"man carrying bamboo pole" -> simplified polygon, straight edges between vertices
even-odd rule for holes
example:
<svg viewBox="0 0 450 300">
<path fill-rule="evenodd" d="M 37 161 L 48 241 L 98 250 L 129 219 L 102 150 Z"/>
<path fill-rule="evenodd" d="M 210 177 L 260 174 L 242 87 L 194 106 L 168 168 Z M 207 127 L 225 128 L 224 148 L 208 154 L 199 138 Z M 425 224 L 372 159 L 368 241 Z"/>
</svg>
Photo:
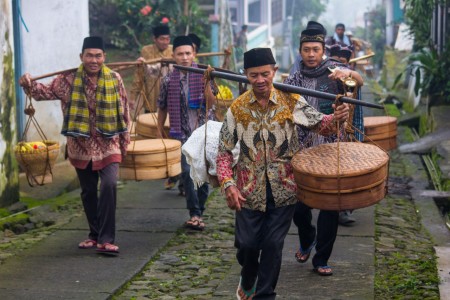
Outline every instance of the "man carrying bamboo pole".
<svg viewBox="0 0 450 300">
<path fill-rule="evenodd" d="M 331 134 L 335 129 L 335 121 L 345 121 L 348 117 L 348 104 L 337 106 L 334 114 L 326 115 L 319 112 L 306 103 L 303 97 L 274 89 L 273 80 L 278 68 L 269 48 L 257 48 L 244 53 L 244 64 L 245 74 L 253 88 L 239 96 L 227 111 L 220 135 L 219 148 L 216 162 L 218 178 L 226 195 L 227 205 L 236 212 L 235 245 L 237 249 L 237 258 L 242 268 L 237 293 L 237 299 L 275 299 L 276 295 L 275 290 L 280 271 L 282 252 L 285 237 L 289 229 L 297 200 L 291 157 L 299 150 L 299 146 L 295 123 L 322 134 Z M 232 151 L 239 142 L 240 148 L 239 160 L 233 169 Z"/>
<path fill-rule="evenodd" d="M 157 108 L 156 102 L 160 91 L 160 79 L 168 73 L 168 67 L 162 67 L 158 64 L 157 72 L 153 71 L 156 76 L 147 76 L 146 68 L 138 68 L 135 73 L 132 87 L 130 92 L 133 103 L 137 102 L 138 97 L 143 97 L 143 103 L 146 111 L 151 112 L 156 112 Z M 164 25 L 153 27 L 153 44 L 147 45 L 142 48 L 141 53 L 142 60 L 147 60 L 162 58 L 171 58 L 172 54 L 172 45 L 170 45 L 170 30 L 168 26 Z"/>
<path fill-rule="evenodd" d="M 204 124 L 206 119 L 207 113 L 206 108 L 211 108 L 213 103 L 205 103 L 210 99 L 214 99 L 214 96 L 208 97 L 203 96 L 205 92 L 203 75 L 173 69 L 169 74 L 162 79 L 160 95 L 158 99 L 158 125 L 159 137 L 164 137 L 163 128 L 168 115 L 170 119 L 170 137 L 185 143 L 194 130 Z M 185 222 L 186 227 L 196 230 L 203 230 L 205 226 L 202 216 L 205 209 L 205 205 L 208 194 L 208 185 L 204 184 L 196 189 L 190 175 L 190 167 L 186 160 L 185 155 L 182 155 L 181 162 L 182 168 L 181 179 L 186 199 L 187 208 L 189 211 L 190 219 Z M 178 65 L 189 67 L 197 67 L 197 64 L 193 62 L 194 58 L 194 48 L 192 40 L 187 36 L 179 36 L 174 39 L 173 46 L 173 58 Z"/>
<path fill-rule="evenodd" d="M 96 248 L 99 252 L 119 253 L 119 247 L 115 244 L 115 228 L 116 190 L 119 164 L 125 155 L 130 139 L 127 129 L 130 123 L 128 100 L 121 76 L 104 65 L 105 57 L 103 40 L 99 37 L 88 37 L 84 40 L 80 56 L 82 63 L 77 70 L 62 73 L 46 85 L 31 80 L 30 74 L 26 73 L 19 80 L 19 84 L 24 88 L 25 92 L 38 101 L 43 100 L 61 100 L 61 105 L 64 116 L 63 128 L 61 133 L 67 137 L 67 154 L 71 164 L 75 167 L 81 187 L 81 196 L 90 231 L 87 239 L 78 244 L 78 248 L 83 249 Z M 100 192 L 98 196 L 97 187 L 100 178 Z"/>
<path fill-rule="evenodd" d="M 363 79 L 357 72 L 334 60 L 323 58 L 325 51 L 325 39 L 326 31 L 320 23 L 310 21 L 305 29 L 301 33 L 299 50 L 302 60 L 297 71 L 286 79 L 284 83 L 305 88 L 309 88 L 333 94 L 345 94 L 342 78 L 353 78 L 360 87 L 363 83 Z M 315 245 L 316 251 L 312 263 L 315 271 L 320 275 L 328 276 L 332 274 L 332 270 L 328 263 L 337 234 L 339 211 L 320 210 L 316 229 L 312 224 L 312 217 L 311 208 L 300 202 L 296 206 L 293 219 L 298 231 L 300 246 L 295 255 L 296 260 L 301 263 L 306 263 Z M 337 135 L 325 137 L 299 129 L 300 140 L 303 148 L 337 141 Z M 305 98 L 310 105 L 323 113 L 331 113 L 333 109 L 329 101 L 315 97 L 309 96 Z"/>
</svg>

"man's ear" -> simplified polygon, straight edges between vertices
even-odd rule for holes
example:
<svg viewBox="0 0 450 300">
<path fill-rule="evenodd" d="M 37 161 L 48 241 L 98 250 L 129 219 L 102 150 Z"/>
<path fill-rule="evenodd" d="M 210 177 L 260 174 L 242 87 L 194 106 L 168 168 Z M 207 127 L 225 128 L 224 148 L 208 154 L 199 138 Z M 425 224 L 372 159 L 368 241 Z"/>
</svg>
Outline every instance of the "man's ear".
<svg viewBox="0 0 450 300">
<path fill-rule="evenodd" d="M 274 73 L 276 73 L 279 68 L 278 66 L 274 66 Z"/>
<path fill-rule="evenodd" d="M 82 57 L 83 53 L 80 53 L 79 56 L 81 61 L 82 61 Z"/>
</svg>

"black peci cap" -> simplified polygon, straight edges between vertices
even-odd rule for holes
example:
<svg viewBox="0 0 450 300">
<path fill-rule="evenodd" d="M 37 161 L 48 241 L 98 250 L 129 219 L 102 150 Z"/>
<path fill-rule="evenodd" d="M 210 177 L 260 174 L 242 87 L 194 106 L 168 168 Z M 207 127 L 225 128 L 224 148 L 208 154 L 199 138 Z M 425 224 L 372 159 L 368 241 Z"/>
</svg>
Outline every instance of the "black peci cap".
<svg viewBox="0 0 450 300">
<path fill-rule="evenodd" d="M 301 32 L 300 41 L 300 45 L 304 42 L 320 42 L 324 44 L 325 42 L 326 30 L 323 26 L 323 25 L 317 22 L 313 21 L 309 21 L 307 25 L 306 29 Z"/>
<path fill-rule="evenodd" d="M 105 50 L 104 43 L 102 38 L 97 36 L 93 36 L 89 37 L 86 37 L 83 42 L 82 51 L 82 52 L 86 49 L 92 48 L 93 49 L 100 49 L 104 51 Z"/>
<path fill-rule="evenodd" d="M 160 25 L 153 28 L 153 34 L 155 38 L 156 38 L 162 35 L 170 35 L 170 30 L 168 26 L 164 25 Z"/>
<path fill-rule="evenodd" d="M 198 52 L 201 46 L 201 40 L 196 34 L 192 33 L 191 33 L 189 34 L 188 35 L 188 36 L 196 46 L 196 48 L 197 52 Z"/>
<path fill-rule="evenodd" d="M 266 65 L 275 65 L 276 63 L 271 50 L 270 48 L 254 48 L 244 53 L 244 69 Z"/>
<path fill-rule="evenodd" d="M 193 47 L 193 43 L 191 39 L 187 36 L 178 36 L 174 39 L 173 44 L 173 50 L 174 50 L 178 47 L 185 45 L 188 45 Z"/>
</svg>

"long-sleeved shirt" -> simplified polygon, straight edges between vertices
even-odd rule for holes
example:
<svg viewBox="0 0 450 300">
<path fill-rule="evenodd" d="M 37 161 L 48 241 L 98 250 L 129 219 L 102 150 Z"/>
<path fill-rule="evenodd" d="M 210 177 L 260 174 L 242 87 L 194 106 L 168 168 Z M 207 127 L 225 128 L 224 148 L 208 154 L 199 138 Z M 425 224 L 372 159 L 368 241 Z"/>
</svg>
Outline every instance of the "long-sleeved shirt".
<svg viewBox="0 0 450 300">
<path fill-rule="evenodd" d="M 168 67 L 162 67 L 159 63 L 157 64 L 147 65 L 152 67 L 153 75 L 149 77 L 143 69 L 137 69 L 134 75 L 134 79 L 130 93 L 134 105 L 142 89 L 145 95 L 140 101 L 144 101 L 144 103 L 140 102 L 139 106 L 143 104 L 146 109 L 151 112 L 156 112 L 157 108 L 157 101 L 160 90 L 160 79 L 168 73 Z M 152 44 L 143 47 L 141 51 L 141 56 L 146 60 L 162 58 L 172 58 L 172 45 L 163 51 L 159 50 L 156 45 Z"/>
<path fill-rule="evenodd" d="M 332 132 L 332 115 L 325 115 L 312 108 L 302 97 L 272 89 L 267 108 L 263 108 L 257 101 L 252 89 L 235 100 L 227 112 L 220 134 L 219 148 L 216 162 L 218 179 L 224 189 L 232 185 L 236 185 L 246 201 L 242 206 L 253 210 L 266 211 L 266 177 L 269 181 L 275 201 L 275 206 L 279 207 L 296 203 L 296 188 L 291 161 L 292 156 L 299 150 L 299 146 L 295 123 L 326 135 Z M 232 169 L 233 157 L 231 152 L 239 142 L 240 146 L 240 154 L 236 166 Z"/>
<path fill-rule="evenodd" d="M 181 73 L 180 81 L 181 89 L 180 99 L 182 136 L 181 136 L 180 140 L 183 144 L 187 140 L 195 129 L 199 127 L 205 123 L 205 117 L 209 120 L 215 120 L 214 112 L 210 108 L 206 114 L 205 108 L 197 109 L 190 109 L 188 105 L 189 83 L 186 74 Z M 169 85 L 171 72 L 161 79 L 161 85 L 160 94 L 157 103 L 159 108 L 165 110 L 168 108 Z M 216 88 L 211 81 L 210 86 L 213 94 L 217 94 Z"/>
<path fill-rule="evenodd" d="M 86 98 L 88 103 L 90 130 L 90 137 L 86 138 L 82 137 L 73 137 L 67 136 L 67 154 L 70 161 L 73 166 L 80 169 L 85 169 L 91 160 L 93 170 L 100 170 L 112 163 L 116 162 L 120 163 L 126 154 L 126 150 L 130 140 L 128 132 L 122 133 L 110 138 L 105 137 L 96 130 L 96 94 L 97 84 L 92 82 L 85 73 L 83 79 Z M 36 101 L 45 100 L 61 100 L 61 106 L 64 116 L 71 100 L 71 94 L 76 71 L 60 74 L 47 85 L 33 81 L 31 89 L 31 95 Z M 118 79 L 118 90 L 124 113 L 124 119 L 128 127 L 130 126 L 130 119 L 128 101 L 126 93 L 121 76 L 115 72 L 111 73 Z"/>
</svg>

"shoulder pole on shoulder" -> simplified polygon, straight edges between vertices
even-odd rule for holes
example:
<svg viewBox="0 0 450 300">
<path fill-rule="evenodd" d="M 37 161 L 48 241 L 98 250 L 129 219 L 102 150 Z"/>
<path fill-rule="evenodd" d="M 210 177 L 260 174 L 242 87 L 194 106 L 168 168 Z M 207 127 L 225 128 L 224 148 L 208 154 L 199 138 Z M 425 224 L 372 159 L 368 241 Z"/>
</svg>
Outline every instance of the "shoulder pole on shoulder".
<svg viewBox="0 0 450 300">
<path fill-rule="evenodd" d="M 278 90 L 297 94 L 311 96 L 332 101 L 336 101 L 336 95 L 319 91 L 304 88 L 286 84 L 278 83 L 273 82 L 273 86 Z M 244 76 L 235 74 L 216 71 L 211 71 L 211 76 L 238 82 L 249 83 L 248 79 Z M 384 109 L 382 105 L 366 102 L 347 97 L 341 97 L 339 101 L 356 105 L 359 105 L 373 108 Z M 183 66 L 175 64 L 173 66 L 178 69 L 186 71 L 191 72 L 203 74 L 206 70 L 197 68 Z"/>
</svg>

